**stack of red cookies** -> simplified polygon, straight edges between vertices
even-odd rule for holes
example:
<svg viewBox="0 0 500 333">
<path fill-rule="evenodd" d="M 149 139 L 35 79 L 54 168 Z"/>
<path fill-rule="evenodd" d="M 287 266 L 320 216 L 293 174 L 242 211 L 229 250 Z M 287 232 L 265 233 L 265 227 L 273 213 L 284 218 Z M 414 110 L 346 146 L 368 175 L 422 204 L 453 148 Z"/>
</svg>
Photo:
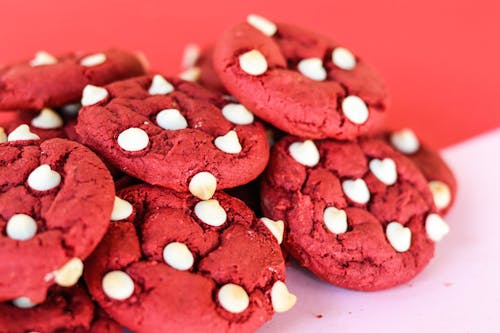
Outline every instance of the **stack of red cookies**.
<svg viewBox="0 0 500 333">
<path fill-rule="evenodd" d="M 432 259 L 435 244 L 450 231 L 442 217 L 452 205 L 457 185 L 452 173 L 436 152 L 420 142 L 410 129 L 392 132 L 382 127 L 388 99 L 382 80 L 361 58 L 329 39 L 287 24 L 277 24 L 257 15 L 249 15 L 247 21 L 230 29 L 211 47 L 200 53 L 196 47 L 189 47 L 183 60 L 185 71 L 177 79 L 148 71 L 142 57 L 118 50 L 56 57 L 42 51 L 31 61 L 0 69 L 0 110 L 10 110 L 0 130 L 0 326 L 0 332 L 119 332 L 121 325 L 136 332 L 253 332 L 276 313 L 288 311 L 297 301 L 285 285 L 285 252 L 326 282 L 355 290 L 378 290 L 402 284 L 416 276 Z"/>
</svg>

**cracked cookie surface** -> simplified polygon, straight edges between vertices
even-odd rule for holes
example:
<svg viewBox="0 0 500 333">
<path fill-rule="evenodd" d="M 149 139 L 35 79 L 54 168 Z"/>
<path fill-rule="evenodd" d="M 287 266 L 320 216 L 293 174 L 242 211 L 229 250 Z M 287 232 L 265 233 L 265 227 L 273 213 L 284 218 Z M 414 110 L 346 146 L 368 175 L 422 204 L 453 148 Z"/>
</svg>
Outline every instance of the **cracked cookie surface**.
<svg viewBox="0 0 500 333">
<path fill-rule="evenodd" d="M 438 216 L 425 178 L 414 164 L 381 139 L 360 139 L 356 142 L 344 142 L 331 140 L 302 142 L 299 138 L 287 136 L 273 147 L 270 163 L 263 180 L 261 190 L 261 203 L 264 214 L 272 219 L 285 221 L 284 248 L 302 264 L 323 280 L 342 287 L 360 290 L 378 290 L 401 284 L 413 278 L 428 264 L 434 253 L 434 242 L 447 233 L 447 225 Z"/>
<path fill-rule="evenodd" d="M 318 139 L 323 138 L 352 139 L 360 135 L 375 131 L 381 123 L 387 103 L 387 98 L 384 86 L 378 74 L 361 59 L 337 43 L 321 35 L 287 24 L 271 24 L 275 26 L 275 31 L 260 31 L 261 26 L 244 22 L 227 31 L 216 43 L 213 56 L 213 63 L 215 71 L 227 90 L 251 111 L 267 122 L 284 131 L 301 137 Z"/>
<path fill-rule="evenodd" d="M 34 303 L 40 303 L 45 299 L 47 288 L 54 283 L 62 285 L 74 284 L 81 273 L 81 260 L 87 257 L 104 235 L 108 226 L 114 200 L 114 188 L 111 176 L 105 166 L 93 152 L 78 143 L 63 139 L 52 139 L 45 141 L 18 141 L 0 144 L 0 249 L 0 300 L 10 300 L 24 296 Z"/>
<path fill-rule="evenodd" d="M 239 104 L 229 102 L 221 97 L 193 83 L 171 78 L 166 79 L 160 75 L 151 75 L 113 83 L 105 87 L 107 96 L 96 104 L 81 108 L 76 129 L 83 143 L 95 150 L 112 165 L 130 175 L 153 185 L 158 185 L 181 191 L 186 192 L 192 177 L 201 172 L 209 172 L 215 177 L 218 190 L 247 183 L 257 177 L 264 169 L 269 157 L 269 147 L 263 126 L 254 120 L 254 116 Z"/>
<path fill-rule="evenodd" d="M 83 89 L 87 84 L 102 85 L 113 81 L 143 74 L 145 71 L 142 64 L 136 56 L 127 52 L 113 49 L 96 53 L 75 53 L 55 57 L 44 52 L 39 52 L 31 62 L 17 64 L 0 68 L 0 110 L 40 110 L 45 107 L 57 107 L 77 101 L 81 98 Z"/>
<path fill-rule="evenodd" d="M 85 279 L 92 295 L 107 313 L 123 325 L 137 332 L 168 331 L 177 332 L 252 332 L 271 318 L 274 312 L 271 297 L 271 288 L 284 279 L 285 265 L 278 242 L 262 222 L 240 201 L 222 192 L 216 192 L 212 199 L 204 202 L 190 195 L 147 185 L 136 185 L 119 191 L 118 196 L 130 204 L 130 208 L 120 221 L 113 222 L 102 243 L 86 262 Z M 209 201 L 225 211 L 225 218 L 214 227 L 211 222 L 222 211 L 216 210 L 208 217 L 197 209 Z M 228 297 L 221 289 L 233 290 Z"/>
</svg>

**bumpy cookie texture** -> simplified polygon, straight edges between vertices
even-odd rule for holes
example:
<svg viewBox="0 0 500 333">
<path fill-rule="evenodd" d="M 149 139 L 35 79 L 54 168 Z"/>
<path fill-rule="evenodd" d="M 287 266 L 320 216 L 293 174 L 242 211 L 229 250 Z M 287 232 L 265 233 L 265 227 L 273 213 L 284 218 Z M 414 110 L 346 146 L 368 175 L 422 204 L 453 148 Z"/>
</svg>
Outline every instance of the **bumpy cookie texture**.
<svg viewBox="0 0 500 333">
<path fill-rule="evenodd" d="M 343 142 L 330 140 L 302 143 L 301 139 L 288 136 L 273 147 L 270 163 L 262 182 L 261 199 L 263 213 L 275 220 L 281 219 L 286 222 L 284 242 L 285 249 L 303 265 L 323 280 L 342 287 L 359 290 L 378 290 L 401 284 L 415 277 L 427 264 L 433 256 L 434 244 L 430 237 L 437 239 L 447 233 L 447 225 L 435 215 L 432 197 L 424 177 L 412 162 L 397 152 L 382 140 L 374 139 L 361 139 L 357 142 Z M 305 156 L 306 160 L 299 162 L 294 158 Z M 296 155 L 297 146 L 302 149 L 301 155 Z M 428 216 L 432 216 L 431 222 L 427 224 Z M 310 167 L 303 164 L 310 161 Z"/>
<path fill-rule="evenodd" d="M 445 215 L 453 205 L 456 197 L 457 187 L 457 182 L 453 172 L 437 151 L 425 143 L 422 143 L 418 137 L 409 129 L 404 129 L 387 133 L 383 136 L 393 147 L 404 154 L 416 164 L 427 180 L 430 188 L 433 195 L 434 201 L 439 213 Z"/>
<path fill-rule="evenodd" d="M 227 90 L 256 115 L 276 127 L 288 133 L 307 138 L 324 138 L 351 139 L 375 130 L 380 126 L 387 103 L 387 98 L 384 86 L 379 76 L 361 59 L 329 38 L 286 24 L 275 24 L 276 30 L 270 31 L 245 22 L 234 27 L 225 33 L 216 43 L 213 56 L 213 63 L 215 71 Z"/>
<path fill-rule="evenodd" d="M 47 288 L 54 283 L 65 286 L 75 284 L 83 269 L 81 261 L 89 255 L 106 232 L 114 201 L 114 188 L 111 176 L 103 163 L 87 148 L 77 143 L 63 139 L 52 139 L 41 143 L 37 141 L 19 141 L 0 144 L 0 300 L 10 300 L 21 297 L 27 297 L 33 303 L 41 303 L 45 298 Z"/>
<path fill-rule="evenodd" d="M 49 293 L 48 299 L 43 303 L 33 307 L 25 308 L 20 308 L 9 302 L 0 303 L 0 332 L 5 333 L 14 333 L 37 332 L 51 333 L 53 332 L 62 333 L 66 332 L 83 333 L 118 333 L 122 331 L 120 326 L 99 309 L 95 308 L 88 294 L 82 287 L 77 286 L 72 288 L 53 287 Z"/>
<path fill-rule="evenodd" d="M 120 191 L 117 196 L 133 206 L 133 210 L 122 209 L 124 219 L 112 223 L 103 241 L 86 263 L 85 280 L 94 299 L 117 321 L 135 332 L 203 332 L 252 332 L 273 316 L 273 304 L 279 304 L 279 299 L 271 300 L 271 290 L 274 285 L 284 280 L 285 269 L 283 259 L 278 242 L 262 222 L 240 201 L 222 192 L 216 192 L 211 200 L 201 201 L 193 196 L 147 185 L 136 185 Z M 212 226 L 214 219 L 222 213 L 220 209 L 224 212 L 219 226 Z M 203 214 L 210 210 L 207 206 L 213 207 L 212 214 Z"/>
<path fill-rule="evenodd" d="M 158 185 L 186 192 L 192 177 L 201 172 L 209 172 L 215 177 L 218 189 L 228 188 L 247 183 L 257 177 L 264 169 L 269 157 L 269 147 L 264 128 L 260 123 L 254 122 L 253 115 L 238 104 L 228 106 L 229 102 L 194 83 L 175 79 L 166 79 L 159 75 L 131 79 L 114 83 L 105 87 L 109 96 L 94 105 L 82 108 L 78 117 L 77 132 L 83 143 L 89 146 L 110 163 L 129 175 L 154 185 Z"/>
<path fill-rule="evenodd" d="M 81 98 L 83 89 L 87 84 L 102 85 L 117 80 L 144 74 L 144 69 L 141 63 L 135 55 L 119 50 L 110 50 L 91 54 L 71 54 L 55 57 L 39 52 L 33 61 L 0 68 L 0 110 L 17 110 L 21 109 L 40 110 L 45 107 L 56 107 L 77 101 Z"/>
</svg>

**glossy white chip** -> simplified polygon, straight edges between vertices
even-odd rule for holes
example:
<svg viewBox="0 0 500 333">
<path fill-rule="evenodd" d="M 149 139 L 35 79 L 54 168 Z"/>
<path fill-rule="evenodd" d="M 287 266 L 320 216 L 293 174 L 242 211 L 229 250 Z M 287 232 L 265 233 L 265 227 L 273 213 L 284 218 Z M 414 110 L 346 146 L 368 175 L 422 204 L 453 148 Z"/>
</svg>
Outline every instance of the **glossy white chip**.
<svg viewBox="0 0 500 333">
<path fill-rule="evenodd" d="M 57 172 L 51 169 L 51 167 L 47 164 L 43 164 L 33 170 L 29 175 L 27 181 L 28 185 L 33 189 L 39 191 L 46 191 L 54 188 L 58 186 L 61 182 L 61 175 Z"/>
<path fill-rule="evenodd" d="M 420 145 L 419 141 L 417 137 L 411 129 L 406 128 L 399 131 L 392 133 L 390 139 L 391 143 L 395 148 L 403 153 L 407 154 L 411 154 L 416 153 L 419 149 Z"/>
<path fill-rule="evenodd" d="M 369 167 L 371 171 L 375 176 L 378 179 L 383 183 L 387 185 L 392 185 L 396 183 L 397 179 L 397 171 L 396 164 L 393 159 L 387 158 L 382 159 L 384 160 L 376 159 L 372 159 L 369 163 Z"/>
<path fill-rule="evenodd" d="M 34 67 L 37 66 L 54 64 L 58 62 L 57 58 L 56 58 L 50 54 L 44 51 L 40 51 L 38 52 L 37 52 L 34 59 L 30 61 L 30 65 Z"/>
<path fill-rule="evenodd" d="M 228 132 L 223 136 L 220 136 L 214 139 L 214 145 L 220 150 L 226 153 L 231 154 L 237 154 L 241 152 L 242 151 L 242 147 L 239 141 L 238 135 L 237 135 L 236 131 L 232 130 Z"/>
<path fill-rule="evenodd" d="M 253 123 L 254 119 L 254 115 L 244 106 L 242 104 L 234 103 L 229 103 L 222 108 L 222 113 L 225 118 L 232 123 L 239 125 L 247 125 Z"/>
<path fill-rule="evenodd" d="M 82 94 L 81 105 L 83 106 L 87 106 L 95 104 L 100 102 L 104 100 L 108 97 L 108 92 L 105 88 L 92 85 L 89 84 L 84 87 Z"/>
<path fill-rule="evenodd" d="M 186 245 L 182 243 L 178 242 L 173 242 L 168 244 L 164 247 L 163 254 L 164 261 L 173 268 L 180 270 L 188 270 L 193 266 L 194 262 L 194 256 Z"/>
<path fill-rule="evenodd" d="M 242 54 L 239 58 L 239 64 L 241 69 L 245 72 L 250 75 L 257 76 L 262 74 L 267 71 L 268 65 L 266 60 L 262 53 L 255 49 Z"/>
<path fill-rule="evenodd" d="M 59 114 L 53 110 L 49 108 L 45 108 L 40 111 L 39 116 L 32 118 L 31 125 L 37 128 L 46 129 L 55 129 L 59 128 L 63 126 L 63 120 Z"/>
<path fill-rule="evenodd" d="M 362 124 L 366 122 L 369 116 L 369 111 L 367 106 L 363 100 L 359 96 L 350 95 L 345 98 L 342 102 L 342 106 L 341 106 L 343 113 L 347 119 L 356 124 Z"/>
<path fill-rule="evenodd" d="M 120 133 L 117 139 L 118 144 L 123 150 L 132 152 L 139 151 L 144 149 L 148 146 L 149 142 L 149 137 L 147 133 L 143 130 L 139 128 L 132 127 L 125 130 Z"/>
<path fill-rule="evenodd" d="M 188 128 L 188 124 L 185 118 L 178 109 L 164 109 L 159 112 L 156 117 L 156 121 L 159 126 L 164 129 L 169 130 L 176 130 Z"/>
<path fill-rule="evenodd" d="M 284 228 L 284 221 L 280 220 L 275 221 L 265 217 L 262 217 L 261 220 L 264 224 L 269 230 L 276 239 L 279 245 L 280 244 L 281 244 L 283 240 Z"/>
<path fill-rule="evenodd" d="M 343 191 L 348 198 L 357 203 L 362 204 L 366 204 L 370 199 L 370 193 L 365 181 L 362 179 L 357 179 L 355 180 L 346 180 L 342 182 L 342 187 Z"/>
<path fill-rule="evenodd" d="M 451 191 L 448 185 L 441 181 L 434 180 L 428 183 L 430 189 L 433 196 L 433 200 L 435 204 L 438 209 L 444 209 L 448 207 L 451 201 Z"/>
<path fill-rule="evenodd" d="M 67 287 L 74 286 L 82 275 L 84 266 L 82 260 L 76 257 L 75 257 L 70 260 L 63 266 L 59 269 L 53 272 L 55 282 L 60 286 Z"/>
<path fill-rule="evenodd" d="M 148 90 L 149 94 L 154 95 L 165 95 L 173 91 L 174 91 L 174 86 L 169 82 L 162 76 L 157 74 L 153 76 L 152 82 Z"/>
<path fill-rule="evenodd" d="M 111 221 L 116 221 L 123 220 L 127 218 L 132 214 L 133 210 L 133 206 L 127 201 L 118 197 L 119 196 L 115 196 L 115 198 L 112 212 L 111 217 Z"/>
<path fill-rule="evenodd" d="M 425 225 L 426 233 L 430 239 L 436 242 L 441 240 L 445 236 L 449 233 L 450 229 L 449 225 L 437 214 L 429 214 L 426 219 Z"/>
<path fill-rule="evenodd" d="M 394 221 L 388 224 L 386 228 L 386 236 L 389 242 L 394 249 L 398 252 L 404 252 L 408 251 L 411 245 L 411 231 L 409 228 L 405 227 L 399 223 Z"/>
<path fill-rule="evenodd" d="M 208 225 L 216 227 L 220 226 L 226 222 L 227 216 L 226 212 L 223 207 L 219 204 L 218 200 L 211 199 L 209 200 L 201 201 L 196 204 L 194 210 L 196 216 L 203 222 Z"/>
<path fill-rule="evenodd" d="M 323 63 L 322 59 L 318 58 L 309 58 L 301 60 L 298 64 L 297 68 L 301 74 L 313 80 L 318 81 L 324 81 L 327 77 L 327 73 L 324 67 L 323 68 Z"/>
<path fill-rule="evenodd" d="M 301 164 L 309 167 L 313 167 L 319 163 L 320 159 L 319 152 L 315 144 L 312 140 L 307 140 L 303 142 L 295 142 L 290 145 L 288 150 L 292 158 L 296 161 Z"/>
<path fill-rule="evenodd" d="M 251 14 L 247 16 L 247 23 L 251 25 L 255 28 L 260 31 L 264 34 L 268 36 L 272 36 L 276 33 L 277 29 L 277 28 L 276 24 L 275 24 L 269 20 L 259 15 L 253 14 Z"/>
<path fill-rule="evenodd" d="M 276 281 L 273 286 L 271 290 L 271 299 L 273 308 L 275 312 L 280 313 L 285 312 L 291 309 L 295 304 L 298 298 L 294 294 L 290 293 L 285 283 L 281 281 Z"/>
<path fill-rule="evenodd" d="M 332 62 L 338 67 L 345 70 L 351 70 L 355 68 L 356 64 L 356 59 L 354 55 L 353 55 L 351 51 L 343 47 L 336 47 L 332 52 Z"/>
<path fill-rule="evenodd" d="M 80 63 L 82 66 L 89 67 L 95 66 L 104 63 L 106 60 L 106 55 L 103 53 L 95 53 L 97 54 L 92 54 L 87 56 L 82 59 L 81 59 Z"/>
<path fill-rule="evenodd" d="M 345 233 L 348 229 L 347 216 L 345 211 L 341 209 L 337 209 L 337 208 L 332 206 L 328 207 L 324 210 L 323 217 L 324 223 L 327 229 L 331 232 L 335 234 L 340 234 Z"/>
<path fill-rule="evenodd" d="M 11 141 L 32 140 L 39 140 L 40 138 L 39 136 L 31 132 L 29 126 L 25 124 L 21 124 L 23 125 L 20 125 L 16 128 L 10 133 L 9 134 L 7 138 L 7 141 L 11 142 Z"/>
<path fill-rule="evenodd" d="M 35 220 L 31 216 L 24 214 L 14 214 L 8 221 L 6 227 L 6 233 L 8 237 L 15 240 L 19 240 L 23 241 L 28 240 L 32 238 L 36 235 L 37 229 L 37 225 Z"/>
<path fill-rule="evenodd" d="M 190 193 L 202 200 L 207 200 L 211 198 L 215 192 L 217 185 L 217 181 L 215 177 L 211 173 L 204 171 L 205 172 L 200 172 L 193 176 L 189 184 L 189 189 Z"/>
<path fill-rule="evenodd" d="M 128 298 L 133 294 L 134 290 L 134 282 L 130 276 L 126 273 L 122 271 L 117 270 L 106 273 L 102 280 L 102 287 L 105 294 L 109 297 L 116 300 L 124 300 Z"/>
<path fill-rule="evenodd" d="M 220 305 L 227 311 L 233 313 L 240 313 L 244 311 L 248 308 L 249 304 L 249 297 L 245 290 L 240 286 L 232 283 L 228 283 L 221 287 L 217 295 Z"/>
</svg>

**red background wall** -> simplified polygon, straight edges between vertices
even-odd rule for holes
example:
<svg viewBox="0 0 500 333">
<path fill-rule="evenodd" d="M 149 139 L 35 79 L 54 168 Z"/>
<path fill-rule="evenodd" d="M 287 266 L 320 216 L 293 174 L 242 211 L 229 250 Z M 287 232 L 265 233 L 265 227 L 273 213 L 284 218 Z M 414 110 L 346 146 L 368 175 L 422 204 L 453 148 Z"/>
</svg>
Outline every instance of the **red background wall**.
<svg viewBox="0 0 500 333">
<path fill-rule="evenodd" d="M 39 1 L 1 0 L 0 5 L 0 63 L 6 63 L 23 58 L 31 58 L 36 51 L 42 49 L 54 53 L 72 50 L 97 50 L 101 48 L 116 47 L 144 51 L 153 67 L 166 73 L 177 73 L 183 48 L 187 42 L 209 43 L 224 29 L 245 18 L 248 13 L 259 13 L 273 20 L 293 22 L 329 34 L 362 56 L 376 67 L 386 79 L 392 95 L 392 106 L 388 122 L 394 126 L 412 126 L 424 138 L 440 147 L 465 139 L 471 136 L 500 126 L 500 0 L 469 0 L 369 1 L 354 0 L 344 1 L 266 1 L 262 0 L 246 1 L 223 0 L 201 1 L 105 1 L 101 0 Z"/>
</svg>

